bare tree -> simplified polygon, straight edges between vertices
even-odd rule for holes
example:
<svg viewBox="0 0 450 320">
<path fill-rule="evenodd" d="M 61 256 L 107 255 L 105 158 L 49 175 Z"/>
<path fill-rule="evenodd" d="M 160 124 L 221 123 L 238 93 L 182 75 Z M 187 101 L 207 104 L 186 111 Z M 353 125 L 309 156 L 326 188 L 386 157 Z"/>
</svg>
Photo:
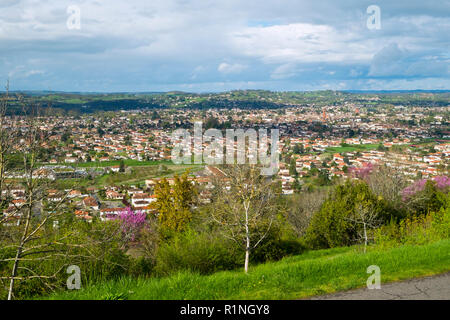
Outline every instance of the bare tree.
<svg viewBox="0 0 450 320">
<path fill-rule="evenodd" d="M 379 166 L 371 173 L 367 180 L 367 182 L 371 190 L 377 195 L 382 197 L 389 202 L 397 206 L 401 203 L 401 192 L 407 185 L 407 181 L 404 175 L 401 170 L 397 170 L 393 168 L 385 166 Z"/>
<path fill-rule="evenodd" d="M 37 153 L 39 148 L 45 139 L 45 133 L 38 128 L 37 121 L 39 114 L 38 106 L 23 107 L 24 117 L 22 134 L 18 135 L 17 145 L 19 146 L 16 151 L 23 155 L 22 182 L 25 188 L 25 200 L 19 204 L 14 203 L 14 209 L 8 213 L 9 221 L 17 219 L 17 227 L 8 229 L 16 243 L 9 245 L 15 249 L 15 256 L 12 258 L 3 259 L 3 261 L 11 261 L 12 265 L 11 276 L 9 277 L 8 300 L 13 299 L 14 288 L 16 280 L 21 280 L 37 278 L 42 279 L 51 278 L 51 275 L 38 275 L 30 270 L 32 274 L 27 276 L 18 276 L 18 272 L 21 268 L 21 262 L 26 261 L 30 261 L 30 256 L 50 253 L 55 251 L 50 248 L 60 241 L 57 239 L 52 243 L 42 244 L 38 241 L 41 237 L 44 228 L 48 222 L 53 221 L 56 216 L 59 215 L 56 211 L 64 203 L 65 197 L 46 215 L 41 208 L 42 204 L 41 200 L 45 195 L 45 187 L 43 181 L 38 178 L 37 165 Z M 45 260 L 49 257 L 41 256 L 37 259 Z M 40 219 L 36 218 L 41 214 L 43 215 Z"/>
<path fill-rule="evenodd" d="M 364 240 L 364 253 L 366 253 L 368 243 L 371 238 L 369 235 L 369 231 L 377 228 L 381 226 L 382 222 L 377 211 L 369 205 L 358 204 L 355 209 L 353 216 L 347 219 L 352 222 L 356 224 L 355 228 L 358 235 L 358 239 Z"/>
<path fill-rule="evenodd" d="M 105 253 L 91 252 L 92 245 L 103 245 L 116 236 L 120 231 L 118 226 L 107 232 L 103 232 L 108 229 L 91 231 L 101 235 L 96 237 L 84 237 L 81 241 L 79 229 L 70 229 L 60 233 L 58 225 L 70 214 L 67 204 L 67 197 L 71 190 L 61 195 L 61 199 L 49 207 L 44 207 L 49 183 L 39 166 L 38 157 L 39 150 L 44 146 L 48 135 L 39 122 L 40 112 L 40 106 L 23 106 L 24 114 L 16 141 L 16 152 L 22 155 L 24 168 L 20 168 L 19 179 L 24 186 L 25 190 L 24 200 L 17 204 L 13 202 L 13 207 L 9 210 L 6 221 L 10 223 L 3 227 L 0 236 L 0 240 L 7 239 L 2 249 L 10 248 L 14 254 L 0 260 L 9 264 L 11 267 L 10 276 L 0 276 L 1 281 L 6 280 L 10 282 L 7 289 L 9 301 L 13 299 L 17 281 L 39 280 L 49 289 L 55 289 L 55 281 L 65 266 L 88 259 L 93 260 L 100 260 Z M 55 266 L 45 271 L 40 271 L 39 266 L 48 263 Z"/>
<path fill-rule="evenodd" d="M 4 204 L 3 203 L 6 197 L 5 179 L 5 175 L 7 167 L 8 161 L 8 156 L 11 150 L 13 144 L 15 131 L 11 127 L 11 120 L 7 118 L 9 99 L 10 99 L 9 92 L 9 80 L 5 87 L 5 93 L 2 97 L 0 101 L 0 204 Z M 4 216 L 0 218 L 0 225 L 7 218 Z"/>
<path fill-rule="evenodd" d="M 267 236 L 274 222 L 278 210 L 277 195 L 279 192 L 270 177 L 260 176 L 260 168 L 254 166 L 238 165 L 234 165 L 223 168 L 226 178 L 218 178 L 214 183 L 213 200 L 212 209 L 210 213 L 213 221 L 217 223 L 219 229 L 224 236 L 234 241 L 245 249 L 245 254 L 244 269 L 247 274 L 249 264 L 250 254 Z"/>
<path fill-rule="evenodd" d="M 300 237 L 304 235 L 311 219 L 314 214 L 315 213 L 320 210 L 321 207 L 327 197 L 329 192 L 323 189 L 317 189 L 311 192 L 301 192 L 300 194 L 296 194 L 288 200 L 287 220 L 291 224 L 296 234 Z"/>
</svg>

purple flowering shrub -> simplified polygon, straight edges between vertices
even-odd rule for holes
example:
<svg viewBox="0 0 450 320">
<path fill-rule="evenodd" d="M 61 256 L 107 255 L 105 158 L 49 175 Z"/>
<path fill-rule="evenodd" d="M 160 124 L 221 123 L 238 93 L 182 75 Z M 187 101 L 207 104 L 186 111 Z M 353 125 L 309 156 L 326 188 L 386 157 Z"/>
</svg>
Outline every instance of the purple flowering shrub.
<svg viewBox="0 0 450 320">
<path fill-rule="evenodd" d="M 436 181 L 436 186 L 439 190 L 444 191 L 448 191 L 450 187 L 450 178 L 446 176 L 436 176 L 434 179 L 435 183 Z"/>
<path fill-rule="evenodd" d="M 121 230 L 122 234 L 127 241 L 135 241 L 145 224 L 146 218 L 146 214 L 140 210 L 134 211 L 128 206 L 124 211 L 118 214 L 117 218 L 121 223 Z"/>
<path fill-rule="evenodd" d="M 415 181 L 412 185 L 411 185 L 402 190 L 402 197 L 404 201 L 406 201 L 411 198 L 419 192 L 423 191 L 425 188 L 428 179 L 423 179 Z M 450 187 L 450 178 L 446 176 L 437 176 L 430 180 L 433 181 L 437 190 L 446 193 L 449 191 Z"/>
<path fill-rule="evenodd" d="M 370 175 L 374 170 L 375 168 L 373 164 L 369 162 L 370 163 L 365 163 L 362 167 L 358 168 L 359 167 L 353 167 L 349 168 L 349 172 L 352 177 L 357 178 L 363 180 L 367 180 Z"/>
</svg>

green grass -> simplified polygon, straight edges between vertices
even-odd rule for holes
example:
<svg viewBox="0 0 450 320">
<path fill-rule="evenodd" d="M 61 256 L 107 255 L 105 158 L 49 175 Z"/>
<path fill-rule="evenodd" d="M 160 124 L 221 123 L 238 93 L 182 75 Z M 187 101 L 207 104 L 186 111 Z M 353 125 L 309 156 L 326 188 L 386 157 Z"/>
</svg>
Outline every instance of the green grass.
<svg viewBox="0 0 450 320">
<path fill-rule="evenodd" d="M 76 167 L 109 167 L 113 166 L 120 165 L 120 160 L 115 160 L 111 161 L 105 161 L 101 162 L 99 161 L 85 162 L 74 164 L 61 163 L 60 165 L 72 165 Z M 173 162 L 168 160 L 159 160 L 145 161 L 141 161 L 129 159 L 124 159 L 126 160 L 123 160 L 125 165 L 128 166 L 142 166 L 157 165 L 162 164 L 166 165 L 173 164 Z"/>
<path fill-rule="evenodd" d="M 289 257 L 277 262 L 263 264 L 251 267 L 248 275 L 241 270 L 220 272 L 207 276 L 186 272 L 182 272 L 166 278 L 124 278 L 95 285 L 91 285 L 79 291 L 68 291 L 58 292 L 43 299 L 104 299 L 108 296 L 121 296 L 127 299 L 147 299 L 152 300 L 177 299 L 175 300 L 192 299 L 294 299 L 366 286 L 367 279 L 370 275 L 366 273 L 367 267 L 371 265 L 380 266 L 382 283 L 442 273 L 450 270 L 450 239 L 422 246 L 403 246 L 383 251 L 372 248 L 365 254 L 357 247 L 352 247 L 313 251 L 297 256 Z"/>
<path fill-rule="evenodd" d="M 326 152 L 333 153 L 353 152 L 361 151 L 374 150 L 378 148 L 379 144 L 364 144 L 360 145 L 352 145 L 341 147 L 330 147 L 326 148 Z"/>
<path fill-rule="evenodd" d="M 177 165 L 170 163 L 165 164 L 168 170 L 163 172 L 158 172 L 158 166 L 154 165 L 133 166 L 130 173 L 108 173 L 98 176 L 93 181 L 85 178 L 59 179 L 52 182 L 53 186 L 58 189 L 68 189 L 95 186 L 99 187 L 109 185 L 121 184 L 128 185 L 133 184 L 135 185 L 144 184 L 146 179 L 156 178 L 171 177 L 175 175 L 181 175 L 187 171 L 188 169 L 190 173 L 194 173 L 205 168 L 201 165 L 185 165 L 183 164 Z"/>
<path fill-rule="evenodd" d="M 197 165 L 179 165 L 167 164 L 168 171 L 160 173 L 157 166 L 151 166 L 133 167 L 131 173 L 112 173 L 103 175 L 95 179 L 95 185 L 101 186 L 105 185 L 120 184 L 144 184 L 146 179 L 154 178 L 171 177 L 175 175 L 181 175 L 188 170 L 192 173 L 198 171 L 204 167 Z"/>
</svg>

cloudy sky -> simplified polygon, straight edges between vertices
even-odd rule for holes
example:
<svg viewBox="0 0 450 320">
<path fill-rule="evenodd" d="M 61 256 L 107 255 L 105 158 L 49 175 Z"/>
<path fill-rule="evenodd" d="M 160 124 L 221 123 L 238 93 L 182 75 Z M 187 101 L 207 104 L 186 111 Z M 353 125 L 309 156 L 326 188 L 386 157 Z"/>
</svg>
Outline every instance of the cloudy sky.
<svg viewBox="0 0 450 320">
<path fill-rule="evenodd" d="M 194 92 L 221 91 L 235 89 L 302 90 L 345 89 L 376 90 L 384 89 L 450 89 L 450 0 L 411 0 L 407 1 L 323 0 L 131 0 L 0 0 L 0 82 L 10 78 L 12 90 L 105 91 L 161 91 L 180 90 Z M 369 5 L 377 5 L 380 9 L 380 28 L 374 28 L 373 12 L 367 13 Z"/>
</svg>

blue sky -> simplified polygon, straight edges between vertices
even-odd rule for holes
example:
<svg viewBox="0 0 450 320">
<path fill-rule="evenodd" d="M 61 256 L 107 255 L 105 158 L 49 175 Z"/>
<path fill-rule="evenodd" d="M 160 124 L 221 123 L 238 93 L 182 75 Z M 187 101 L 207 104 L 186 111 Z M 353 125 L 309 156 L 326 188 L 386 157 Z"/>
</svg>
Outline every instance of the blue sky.
<svg viewBox="0 0 450 320">
<path fill-rule="evenodd" d="M 0 81 L 10 80 L 12 90 L 106 91 L 161 91 L 180 90 L 193 92 L 222 91 L 236 89 L 302 90 L 373 90 L 450 89 L 450 1 L 413 1 L 316 0 L 312 1 L 290 0 L 224 0 L 220 1 L 206 0 L 107 0 L 0 0 Z M 370 29 L 366 26 L 369 15 L 366 10 L 371 4 L 380 7 L 380 29 Z M 80 8 L 80 29 L 67 28 L 67 22 L 70 17 L 69 6 Z"/>
</svg>

